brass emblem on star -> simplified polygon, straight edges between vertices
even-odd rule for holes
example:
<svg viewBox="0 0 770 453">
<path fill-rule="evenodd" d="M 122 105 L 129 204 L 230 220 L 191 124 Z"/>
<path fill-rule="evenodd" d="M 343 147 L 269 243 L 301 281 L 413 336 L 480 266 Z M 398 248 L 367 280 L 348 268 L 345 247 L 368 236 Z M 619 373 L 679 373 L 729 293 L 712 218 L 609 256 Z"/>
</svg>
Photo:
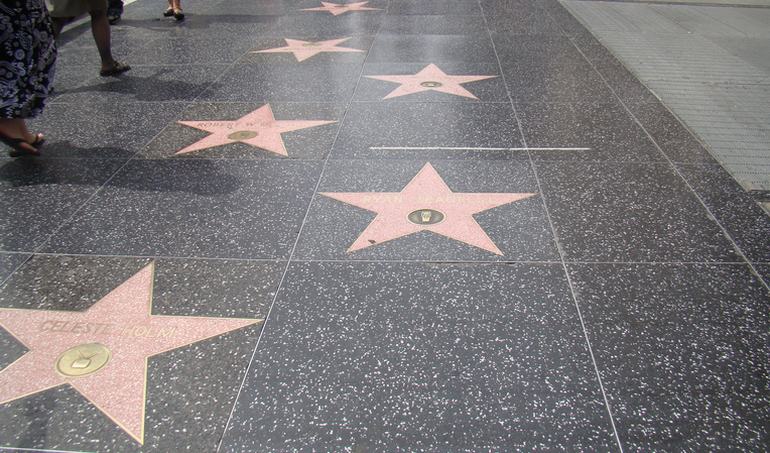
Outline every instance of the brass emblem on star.
<svg viewBox="0 0 770 453">
<path fill-rule="evenodd" d="M 441 87 L 442 85 L 442 83 L 435 81 L 426 81 L 419 84 L 423 87 L 430 88 L 434 88 Z"/>
<path fill-rule="evenodd" d="M 248 140 L 257 137 L 258 133 L 254 131 L 239 131 L 231 133 L 227 137 L 228 139 L 237 141 Z"/>
<path fill-rule="evenodd" d="M 56 370 L 61 374 L 68 377 L 80 377 L 92 374 L 103 368 L 111 360 L 111 351 L 105 346 L 98 343 L 88 343 L 73 347 L 64 352 L 58 359 L 56 363 Z"/>
<path fill-rule="evenodd" d="M 421 210 L 414 211 L 408 215 L 408 219 L 411 223 L 419 225 L 431 225 L 440 223 L 444 220 L 445 216 L 442 212 L 436 210 L 430 209 L 419 209 Z"/>
</svg>

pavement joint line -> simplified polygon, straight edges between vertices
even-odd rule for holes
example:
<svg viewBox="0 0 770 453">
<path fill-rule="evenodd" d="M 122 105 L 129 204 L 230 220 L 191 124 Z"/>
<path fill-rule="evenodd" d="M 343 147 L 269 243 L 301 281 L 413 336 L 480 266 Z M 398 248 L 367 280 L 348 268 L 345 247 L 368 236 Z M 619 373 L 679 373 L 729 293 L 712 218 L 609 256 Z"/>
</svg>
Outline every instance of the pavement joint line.
<svg viewBox="0 0 770 453">
<path fill-rule="evenodd" d="M 561 147 L 447 147 L 437 146 L 433 147 L 429 146 L 423 147 L 399 147 L 376 146 L 368 148 L 371 150 L 478 150 L 501 151 L 584 151 L 592 150 L 591 148 L 571 147 L 559 148 Z"/>
<path fill-rule="evenodd" d="M 587 330 L 580 308 L 576 292 L 571 278 L 563 249 L 560 243 L 558 234 L 554 226 L 538 174 L 534 159 L 531 152 L 527 151 L 530 168 L 536 181 L 543 208 L 553 236 L 553 240 L 558 252 L 563 270 L 583 333 L 584 339 L 604 403 L 612 431 L 620 453 L 625 453 L 616 425 L 612 408 L 609 402 Z M 486 15 L 481 0 L 476 0 L 483 15 L 487 31 L 498 65 L 504 86 L 509 99 L 524 147 L 528 147 L 526 138 L 522 124 L 516 108 L 516 104 L 506 81 L 502 65 Z M 572 42 L 569 36 L 547 9 L 542 9 L 546 17 L 557 26 L 560 35 Z M 571 14 L 560 2 L 558 6 Z"/>
<path fill-rule="evenodd" d="M 21 251 L 2 251 L 0 254 L 10 255 L 59 256 L 89 258 L 144 259 L 179 260 L 250 262 L 257 263 L 286 263 L 289 258 L 252 258 L 158 255 L 97 254 Z M 321 262 L 362 263 L 374 263 L 441 264 L 556 264 L 560 264 L 561 260 L 546 259 L 540 260 L 533 259 L 471 260 L 432 259 L 428 260 L 412 259 L 377 259 L 313 258 L 298 258 L 291 261 L 304 263 Z M 673 260 L 661 261 L 604 261 L 566 260 L 566 264 L 593 265 L 712 265 L 718 266 L 731 265 L 745 265 L 744 261 L 677 261 Z M 754 264 L 766 265 L 770 263 L 758 261 Z"/>
<path fill-rule="evenodd" d="M 85 450 L 58 450 L 33 448 L 29 448 L 8 446 L 0 446 L 0 449 L 10 451 L 28 452 L 39 453 L 91 453 L 91 451 Z"/>
<path fill-rule="evenodd" d="M 341 126 L 346 119 L 352 105 L 352 101 L 363 77 L 364 69 L 377 35 L 381 32 L 383 22 L 381 22 L 364 57 L 353 92 L 344 104 L 346 107 L 342 117 L 338 122 L 339 126 L 322 165 L 319 176 L 307 206 L 305 214 L 301 223 L 284 269 L 267 312 L 265 316 L 250 359 L 245 369 L 242 381 L 239 387 L 215 451 L 219 453 L 223 447 L 223 443 L 237 407 L 240 396 L 250 372 L 263 336 L 265 332 L 273 310 L 283 287 L 285 279 L 291 266 L 298 244 L 316 198 L 333 150 L 338 140 L 342 130 Z M 388 13 L 389 6 L 385 6 L 384 14 Z"/>
</svg>

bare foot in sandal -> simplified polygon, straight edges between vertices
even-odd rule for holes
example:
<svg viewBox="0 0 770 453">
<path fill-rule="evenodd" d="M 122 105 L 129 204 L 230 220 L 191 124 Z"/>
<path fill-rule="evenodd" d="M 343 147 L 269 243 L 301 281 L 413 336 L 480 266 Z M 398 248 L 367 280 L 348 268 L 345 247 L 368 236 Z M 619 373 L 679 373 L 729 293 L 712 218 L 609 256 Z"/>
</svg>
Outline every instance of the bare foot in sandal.
<svg viewBox="0 0 770 453">
<path fill-rule="evenodd" d="M 105 68 L 103 67 L 100 72 L 100 76 L 104 77 L 117 76 L 126 72 L 132 68 L 130 66 L 116 61 L 114 61 L 112 65 Z"/>
<path fill-rule="evenodd" d="M 40 154 L 38 147 L 44 143 L 45 139 L 42 134 L 30 134 L 23 119 L 2 119 L 0 122 L 0 142 L 6 144 L 10 149 L 8 153 L 10 157 L 31 156 L 36 156 Z"/>
</svg>

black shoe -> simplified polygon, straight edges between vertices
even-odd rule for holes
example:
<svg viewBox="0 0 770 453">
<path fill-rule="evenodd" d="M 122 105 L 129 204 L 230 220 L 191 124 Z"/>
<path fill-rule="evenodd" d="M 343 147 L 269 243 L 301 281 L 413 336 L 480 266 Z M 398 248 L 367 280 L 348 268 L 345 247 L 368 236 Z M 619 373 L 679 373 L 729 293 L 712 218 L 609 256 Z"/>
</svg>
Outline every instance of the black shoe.
<svg viewBox="0 0 770 453">
<path fill-rule="evenodd" d="M 164 11 L 163 16 L 166 17 L 170 17 L 174 16 L 174 11 L 172 8 L 168 8 L 168 9 Z"/>
<path fill-rule="evenodd" d="M 177 10 L 174 10 L 173 14 L 174 18 L 178 21 L 183 21 L 185 18 L 185 16 L 181 9 Z"/>
<path fill-rule="evenodd" d="M 109 8 L 107 12 L 107 16 L 109 24 L 112 25 L 116 24 L 121 18 L 122 13 L 122 9 L 110 8 Z"/>
</svg>

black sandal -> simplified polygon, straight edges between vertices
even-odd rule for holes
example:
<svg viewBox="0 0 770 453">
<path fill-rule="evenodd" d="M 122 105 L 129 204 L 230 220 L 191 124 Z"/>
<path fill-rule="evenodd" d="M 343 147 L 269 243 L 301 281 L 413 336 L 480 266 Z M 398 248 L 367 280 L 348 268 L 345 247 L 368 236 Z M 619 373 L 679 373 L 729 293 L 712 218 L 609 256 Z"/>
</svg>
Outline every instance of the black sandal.
<svg viewBox="0 0 770 453">
<path fill-rule="evenodd" d="M 38 156 L 40 153 L 37 147 L 42 146 L 45 140 L 42 134 L 37 134 L 35 140 L 31 143 L 28 142 L 21 138 L 15 138 L 9 137 L 4 134 L 0 133 L 0 140 L 5 144 L 11 148 L 8 154 L 10 157 L 33 156 Z M 27 145 L 28 147 L 22 146 Z"/>
<path fill-rule="evenodd" d="M 169 7 L 163 14 L 164 17 L 170 17 L 174 16 L 174 9 Z"/>
<path fill-rule="evenodd" d="M 112 67 L 108 69 L 104 69 L 100 71 L 100 76 L 105 77 L 117 76 L 126 72 L 130 70 L 131 68 L 129 65 L 123 64 L 119 62 L 115 62 L 115 63 Z"/>
<path fill-rule="evenodd" d="M 177 10 L 174 10 L 173 13 L 173 17 L 178 21 L 183 21 L 185 18 L 185 16 L 181 9 Z"/>
<path fill-rule="evenodd" d="M 120 21 L 122 14 L 123 13 L 122 8 L 108 8 L 107 16 L 109 24 L 111 25 L 115 25 L 116 23 Z"/>
</svg>

